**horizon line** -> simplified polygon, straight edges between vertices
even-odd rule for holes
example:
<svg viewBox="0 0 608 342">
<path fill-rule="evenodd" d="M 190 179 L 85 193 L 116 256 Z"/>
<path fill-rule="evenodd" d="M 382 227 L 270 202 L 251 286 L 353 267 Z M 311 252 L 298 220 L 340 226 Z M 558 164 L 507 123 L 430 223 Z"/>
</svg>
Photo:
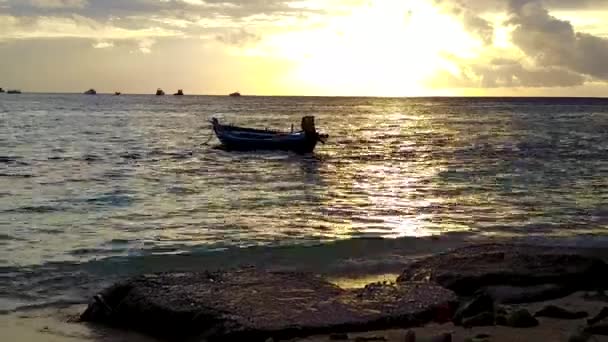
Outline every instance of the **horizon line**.
<svg viewBox="0 0 608 342">
<path fill-rule="evenodd" d="M 400 96 L 363 95 L 269 95 L 247 94 L 243 95 L 242 92 L 240 97 L 314 97 L 337 98 L 546 98 L 579 99 L 608 99 L 608 96 L 554 96 L 550 95 L 540 96 L 528 96 L 506 95 L 420 95 L 410 96 L 406 95 Z M 159 96 L 152 93 L 121 93 L 120 95 L 116 95 L 113 93 L 98 93 L 94 95 L 90 95 L 79 92 L 59 92 L 37 91 L 25 92 L 27 91 L 22 91 L 21 95 L 32 94 L 63 95 L 78 95 L 95 96 L 99 95 L 122 96 L 147 96 L 162 97 L 166 96 L 170 97 L 177 96 L 172 94 L 168 94 Z M 225 94 L 205 94 L 193 93 L 191 94 L 185 94 L 180 96 L 198 96 L 221 97 L 229 97 L 229 93 Z"/>
</svg>

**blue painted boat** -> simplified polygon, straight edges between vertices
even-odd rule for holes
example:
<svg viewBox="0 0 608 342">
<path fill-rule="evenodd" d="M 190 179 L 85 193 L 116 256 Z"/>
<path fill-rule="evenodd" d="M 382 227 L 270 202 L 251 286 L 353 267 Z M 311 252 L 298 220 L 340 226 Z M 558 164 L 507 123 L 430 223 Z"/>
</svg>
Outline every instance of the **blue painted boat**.
<svg viewBox="0 0 608 342">
<path fill-rule="evenodd" d="M 220 124 L 218 119 L 214 118 L 211 121 L 215 134 L 225 148 L 228 150 L 249 151 L 254 150 L 277 150 L 292 151 L 298 153 L 309 153 L 313 151 L 319 141 L 324 144 L 329 135 L 324 134 L 319 134 L 316 130 L 313 116 L 307 116 L 302 118 L 302 130 L 297 132 L 284 132 L 241 127 L 229 125 L 224 125 Z"/>
</svg>

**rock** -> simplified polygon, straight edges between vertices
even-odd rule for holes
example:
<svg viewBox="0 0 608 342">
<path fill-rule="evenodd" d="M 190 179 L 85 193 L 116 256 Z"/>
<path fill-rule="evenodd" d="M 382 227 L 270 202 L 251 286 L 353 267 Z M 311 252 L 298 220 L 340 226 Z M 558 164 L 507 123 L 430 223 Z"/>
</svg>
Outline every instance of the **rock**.
<svg viewBox="0 0 608 342">
<path fill-rule="evenodd" d="M 386 341 L 386 338 L 382 336 L 372 336 L 370 337 L 357 337 L 353 340 L 356 342 L 365 342 L 382 341 Z"/>
<path fill-rule="evenodd" d="M 437 308 L 456 303 L 456 297 L 452 292 L 436 285 L 421 283 L 403 283 L 398 285 L 374 284 L 363 289 L 345 290 L 337 287 L 314 275 L 291 272 L 264 272 L 249 268 L 229 271 L 205 272 L 165 273 L 141 276 L 112 286 L 99 294 L 103 301 L 93 301 L 81 316 L 82 321 L 100 322 L 124 328 L 136 330 L 158 337 L 182 340 L 195 336 L 199 339 L 264 341 L 268 338 L 279 340 L 318 334 L 325 334 L 349 331 L 355 332 L 423 325 L 435 317 Z"/>
<path fill-rule="evenodd" d="M 590 325 L 596 324 L 596 323 L 601 321 L 608 317 L 608 307 L 603 307 L 599 313 L 595 316 L 592 318 L 587 320 L 587 324 Z"/>
<path fill-rule="evenodd" d="M 518 328 L 526 328 L 538 326 L 539 323 L 538 320 L 531 315 L 528 310 L 524 309 L 520 309 L 511 313 L 507 318 L 506 325 L 511 327 Z"/>
<path fill-rule="evenodd" d="M 589 341 L 592 336 L 591 334 L 586 333 L 577 331 L 573 333 L 569 336 L 567 341 L 570 342 L 585 342 Z"/>
<path fill-rule="evenodd" d="M 506 326 L 508 325 L 507 316 L 505 315 L 496 315 L 495 318 L 495 324 L 498 325 L 502 326 Z"/>
<path fill-rule="evenodd" d="M 595 323 L 585 328 L 583 332 L 594 335 L 599 335 L 608 336 L 608 318 L 603 320 Z"/>
<path fill-rule="evenodd" d="M 478 334 L 473 338 L 480 339 L 488 339 L 492 336 L 488 334 L 480 333 L 482 334 Z"/>
<path fill-rule="evenodd" d="M 344 333 L 333 333 L 335 334 L 330 334 L 329 339 L 332 340 L 348 340 L 348 335 Z"/>
<path fill-rule="evenodd" d="M 430 342 L 452 342 L 452 334 L 450 333 L 444 333 L 439 335 L 438 335 L 431 338 Z"/>
<path fill-rule="evenodd" d="M 490 286 L 480 289 L 478 293 L 484 293 L 490 296 L 496 303 L 505 304 L 512 304 L 529 303 L 554 299 L 565 297 L 573 293 L 574 289 L 570 286 L 555 284 L 544 284 L 540 285 L 522 287 L 516 286 Z"/>
<path fill-rule="evenodd" d="M 475 316 L 480 313 L 487 312 L 492 312 L 494 309 L 494 305 L 493 301 L 491 297 L 485 294 L 481 294 L 468 301 L 463 302 L 458 308 L 454 314 L 453 321 L 455 325 L 460 325 L 464 318 Z"/>
<path fill-rule="evenodd" d="M 465 339 L 464 342 L 490 342 L 489 337 L 487 338 L 482 338 L 475 336 L 477 337 L 470 337 Z"/>
<path fill-rule="evenodd" d="M 587 317 L 588 313 L 580 311 L 581 312 L 576 312 L 570 311 L 554 305 L 549 305 L 535 313 L 534 317 L 545 317 L 561 319 L 581 319 Z"/>
<path fill-rule="evenodd" d="M 581 290 L 594 290 L 602 288 L 608 288 L 608 266 L 600 259 L 573 254 L 566 248 L 558 248 L 537 246 L 506 244 L 487 244 L 476 246 L 466 247 L 426 258 L 410 264 L 398 278 L 397 282 L 416 281 L 428 281 L 435 282 L 463 296 L 471 295 L 480 289 L 490 286 L 502 285 L 522 287 L 550 284 L 568 288 L 572 291 Z"/>
<path fill-rule="evenodd" d="M 416 333 L 414 331 L 410 330 L 406 333 L 404 340 L 404 342 L 416 342 Z"/>
<path fill-rule="evenodd" d="M 483 312 L 472 317 L 466 318 L 462 320 L 462 326 L 467 328 L 479 326 L 493 326 L 495 323 L 495 316 L 493 312 Z"/>
</svg>

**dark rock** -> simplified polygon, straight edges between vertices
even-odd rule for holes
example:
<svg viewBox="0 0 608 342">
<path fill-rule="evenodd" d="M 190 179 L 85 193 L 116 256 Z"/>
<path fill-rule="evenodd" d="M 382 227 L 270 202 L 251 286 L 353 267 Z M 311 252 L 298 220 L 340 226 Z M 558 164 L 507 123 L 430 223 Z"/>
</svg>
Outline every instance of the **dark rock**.
<svg viewBox="0 0 608 342">
<path fill-rule="evenodd" d="M 535 313 L 534 317 L 545 317 L 561 319 L 581 319 L 587 317 L 589 313 L 583 312 L 576 312 L 570 311 L 554 305 L 549 305 Z"/>
<path fill-rule="evenodd" d="M 491 297 L 485 294 L 481 294 L 468 301 L 463 302 L 458 308 L 454 315 L 453 319 L 454 325 L 460 325 L 464 318 L 475 316 L 480 313 L 487 312 L 492 312 L 494 309 L 494 305 L 493 301 Z"/>
<path fill-rule="evenodd" d="M 590 325 L 596 324 L 596 323 L 608 318 L 608 307 L 603 307 L 599 313 L 595 316 L 592 318 L 587 320 L 587 324 Z"/>
<path fill-rule="evenodd" d="M 452 342 L 452 334 L 450 333 L 444 333 L 439 335 L 438 335 L 431 338 L 430 342 Z"/>
<path fill-rule="evenodd" d="M 480 333 L 482 334 L 478 334 L 473 338 L 480 339 L 487 339 L 491 337 L 491 335 L 489 334 Z"/>
<path fill-rule="evenodd" d="M 562 287 L 569 287 L 572 291 L 579 290 L 595 290 L 608 287 L 608 265 L 599 259 L 568 253 L 568 248 L 557 248 L 537 246 L 498 244 L 488 244 L 457 249 L 449 252 L 429 257 L 410 264 L 396 281 L 400 282 L 411 281 L 432 281 L 452 290 L 461 295 L 470 295 L 482 288 L 497 285 L 505 285 L 522 287 L 546 284 L 555 284 Z"/>
<path fill-rule="evenodd" d="M 353 340 L 356 342 L 365 342 L 382 341 L 386 341 L 386 338 L 382 336 L 372 336 L 370 337 L 357 337 Z"/>
<path fill-rule="evenodd" d="M 608 320 L 604 321 L 602 321 L 595 324 L 591 326 L 586 327 L 583 332 L 594 335 L 599 335 L 608 336 Z"/>
<path fill-rule="evenodd" d="M 329 339 L 332 340 L 348 340 L 348 335 L 344 333 L 333 333 L 335 334 L 330 334 Z"/>
<path fill-rule="evenodd" d="M 567 342 L 585 342 L 589 341 L 592 336 L 593 335 L 583 332 L 577 332 L 579 331 L 572 333 L 568 338 Z"/>
<path fill-rule="evenodd" d="M 100 293 L 101 303 L 95 300 L 80 317 L 85 321 L 100 322 L 115 326 L 137 330 L 156 336 L 173 340 L 181 340 L 193 337 L 210 341 L 222 339 L 256 341 L 264 341 L 270 337 L 278 340 L 317 334 L 364 331 L 413 326 L 427 323 L 435 317 L 437 308 L 449 306 L 457 300 L 452 292 L 436 285 L 420 283 L 404 283 L 396 286 L 377 284 L 354 290 L 343 290 L 314 275 L 288 272 L 261 272 L 251 268 L 233 271 L 189 273 L 166 273 L 143 276 L 112 286 Z"/>
<path fill-rule="evenodd" d="M 539 323 L 538 320 L 531 315 L 528 310 L 524 309 L 520 309 L 511 313 L 507 318 L 507 323 L 506 325 L 511 327 L 518 328 L 528 328 L 538 326 Z"/>
<path fill-rule="evenodd" d="M 496 303 L 507 304 L 511 304 L 530 303 L 566 297 L 574 292 L 573 287 L 568 285 L 548 284 L 544 284 L 540 285 L 522 287 L 516 286 L 492 286 L 486 287 L 480 290 L 479 293 L 484 293 L 490 296 Z"/>
<path fill-rule="evenodd" d="M 495 324 L 498 325 L 503 326 L 507 326 L 508 322 L 507 321 L 507 316 L 505 315 L 496 315 L 495 318 Z"/>
<path fill-rule="evenodd" d="M 416 342 L 416 333 L 414 331 L 410 330 L 406 333 L 404 340 L 404 342 Z"/>
<path fill-rule="evenodd" d="M 466 328 L 482 326 L 493 326 L 495 323 L 495 316 L 493 312 L 484 312 L 468 318 L 463 319 L 462 324 Z"/>
</svg>

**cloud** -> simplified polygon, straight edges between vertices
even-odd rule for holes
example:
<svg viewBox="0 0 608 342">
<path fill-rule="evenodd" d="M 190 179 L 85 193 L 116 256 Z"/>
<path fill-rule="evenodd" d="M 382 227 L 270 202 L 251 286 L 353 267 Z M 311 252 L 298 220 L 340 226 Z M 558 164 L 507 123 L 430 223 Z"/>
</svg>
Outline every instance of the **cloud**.
<svg viewBox="0 0 608 342">
<path fill-rule="evenodd" d="M 526 65 L 520 61 L 508 58 L 497 58 L 487 61 L 483 59 L 471 60 L 460 59 L 454 56 L 446 56 L 459 66 L 459 73 L 455 74 L 445 71 L 441 71 L 428 82 L 431 86 L 439 88 L 508 88 L 516 87 L 524 88 L 554 87 L 569 87 L 583 85 L 587 79 L 582 75 L 559 67 L 541 67 Z"/>
<path fill-rule="evenodd" d="M 94 44 L 93 43 L 93 48 L 98 49 L 103 49 L 110 48 L 114 47 L 114 43 L 112 42 L 101 41 Z"/>
<path fill-rule="evenodd" d="M 156 42 L 155 40 L 149 39 L 143 39 L 139 41 L 138 48 L 140 52 L 144 54 L 148 54 L 152 52 L 151 48 Z"/>
<path fill-rule="evenodd" d="M 608 80 L 608 40 L 588 34 L 575 31 L 571 23 L 551 16 L 547 9 L 539 1 L 512 0 L 511 5 L 511 16 L 508 24 L 514 25 L 515 29 L 512 34 L 512 42 L 539 65 L 543 65 L 562 68 L 604 80 Z"/>
<path fill-rule="evenodd" d="M 241 29 L 233 31 L 220 35 L 216 35 L 216 39 L 221 42 L 230 45 L 242 46 L 250 43 L 254 43 L 260 41 L 261 37 L 253 33 L 248 32 L 244 29 Z"/>
<path fill-rule="evenodd" d="M 570 21 L 558 18 L 551 14 L 550 9 L 568 9 L 581 10 L 596 6 L 607 6 L 608 1 L 589 0 L 583 1 L 551 0 L 511 0 L 507 1 L 455 0 L 435 0 L 439 5 L 460 18 L 466 30 L 483 40 L 486 46 L 477 55 L 468 59 L 444 56 L 459 72 L 442 70 L 428 82 L 438 87 L 480 88 L 539 87 L 572 87 L 599 80 L 604 81 L 608 79 L 608 39 L 582 32 L 577 32 Z M 499 28 L 507 34 L 506 48 L 493 45 L 491 37 L 496 29 L 482 17 L 489 11 L 501 14 L 504 21 Z"/>
<path fill-rule="evenodd" d="M 38 8 L 54 9 L 63 8 L 83 8 L 88 4 L 88 0 L 29 0 L 29 4 L 33 7 Z M 28 2 L 27 0 L 24 2 Z"/>
</svg>

